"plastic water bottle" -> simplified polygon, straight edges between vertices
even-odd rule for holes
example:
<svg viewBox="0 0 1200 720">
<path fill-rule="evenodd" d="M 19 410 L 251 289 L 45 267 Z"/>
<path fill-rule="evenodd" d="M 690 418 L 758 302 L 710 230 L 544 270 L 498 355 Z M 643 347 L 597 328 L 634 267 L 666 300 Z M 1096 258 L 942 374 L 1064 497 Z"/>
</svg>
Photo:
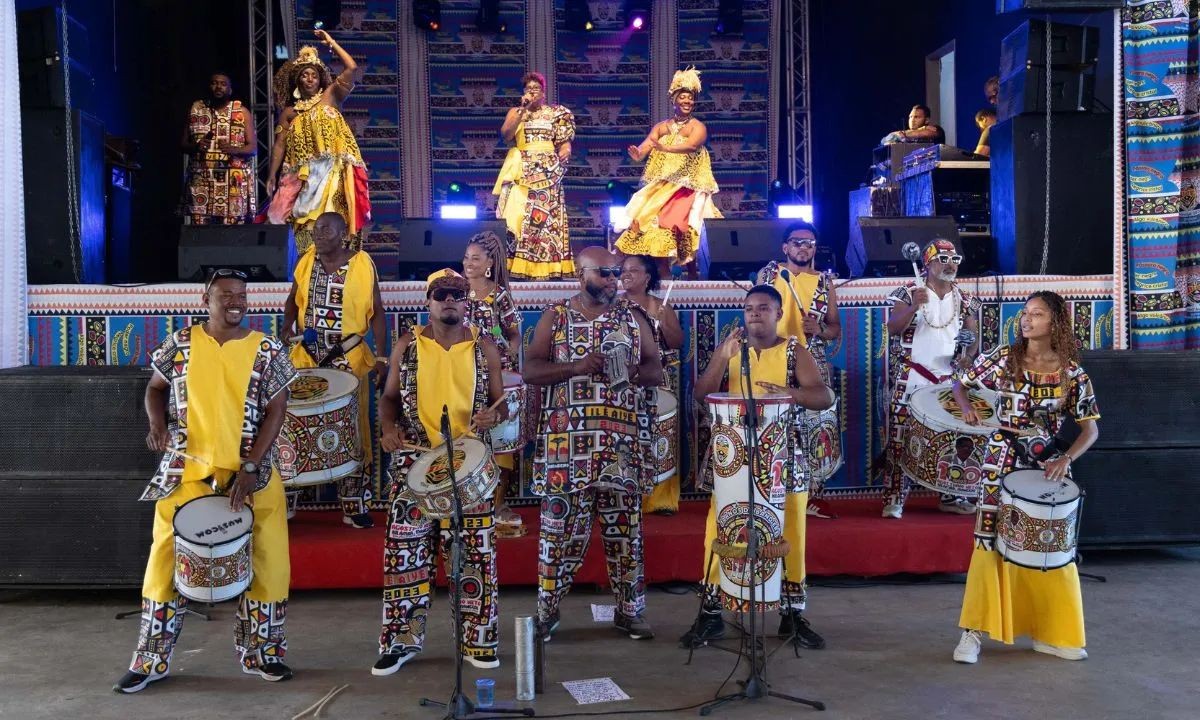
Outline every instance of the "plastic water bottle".
<svg viewBox="0 0 1200 720">
<path fill-rule="evenodd" d="M 476 680 L 476 706 L 480 708 L 489 708 L 493 706 L 494 702 L 494 692 L 495 680 L 488 678 L 480 678 Z"/>
</svg>

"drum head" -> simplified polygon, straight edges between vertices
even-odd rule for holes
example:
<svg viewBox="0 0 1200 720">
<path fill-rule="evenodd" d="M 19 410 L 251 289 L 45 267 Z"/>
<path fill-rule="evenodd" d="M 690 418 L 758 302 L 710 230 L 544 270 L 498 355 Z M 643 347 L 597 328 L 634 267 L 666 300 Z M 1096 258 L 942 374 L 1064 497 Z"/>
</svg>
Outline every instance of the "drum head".
<svg viewBox="0 0 1200 720">
<path fill-rule="evenodd" d="M 676 395 L 669 390 L 661 387 L 657 389 L 657 414 L 659 418 L 677 413 L 678 403 Z"/>
<path fill-rule="evenodd" d="M 173 521 L 174 533 L 184 539 L 199 545 L 210 547 L 227 543 L 251 532 L 253 524 L 253 511 L 247 506 L 236 512 L 230 510 L 228 497 L 221 495 L 211 495 L 193 499 L 178 508 Z"/>
<path fill-rule="evenodd" d="M 1011 495 L 1030 503 L 1041 505 L 1059 505 L 1080 499 L 1081 492 L 1077 484 L 1066 478 L 1056 481 L 1047 480 L 1043 470 L 1039 469 L 1015 470 L 1002 479 L 1002 487 Z"/>
<path fill-rule="evenodd" d="M 503 388 L 508 389 L 524 386 L 527 383 L 525 383 L 521 374 L 516 372 L 508 371 L 503 371 L 502 375 L 503 379 Z"/>
<path fill-rule="evenodd" d="M 424 453 L 413 463 L 407 475 L 407 483 L 412 492 L 419 497 L 448 488 L 450 484 L 450 474 L 445 451 L 440 447 Z M 490 452 L 482 442 L 475 438 L 460 438 L 454 441 L 455 467 L 455 476 L 459 481 L 484 463 L 485 457 Z"/>
<path fill-rule="evenodd" d="M 297 377 L 290 387 L 291 394 L 287 405 L 291 408 L 302 408 L 312 406 L 319 406 L 348 396 L 358 391 L 359 379 L 351 373 L 331 368 L 305 368 L 297 370 Z"/>
<path fill-rule="evenodd" d="M 998 426 L 996 414 L 997 395 L 991 391 L 968 389 L 968 396 L 981 421 L 980 425 L 970 425 L 963 420 L 961 410 L 953 395 L 951 383 L 944 383 L 939 385 L 924 387 L 914 392 L 909 401 L 910 412 L 917 421 L 926 426 L 938 430 L 956 430 L 963 434 L 981 435 L 989 433 L 991 428 Z"/>
<path fill-rule="evenodd" d="M 708 394 L 704 400 L 710 405 L 721 405 L 742 406 L 746 405 L 746 399 L 741 393 L 720 392 Z M 792 398 L 788 395 L 771 393 L 760 396 L 756 394 L 754 398 L 757 404 L 772 405 L 794 405 Z"/>
</svg>

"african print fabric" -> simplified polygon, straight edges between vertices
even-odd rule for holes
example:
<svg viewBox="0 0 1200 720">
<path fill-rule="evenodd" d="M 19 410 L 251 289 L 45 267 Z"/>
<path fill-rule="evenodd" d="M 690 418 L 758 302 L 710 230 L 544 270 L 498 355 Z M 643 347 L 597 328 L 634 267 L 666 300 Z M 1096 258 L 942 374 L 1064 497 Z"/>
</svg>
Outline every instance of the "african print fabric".
<svg viewBox="0 0 1200 720">
<path fill-rule="evenodd" d="M 516 370 L 516 366 L 510 354 L 509 344 L 506 333 L 519 330 L 520 319 L 510 293 L 503 287 L 497 286 L 485 297 L 480 299 L 473 296 L 468 299 L 468 311 L 466 315 L 466 324 L 480 328 L 480 333 L 487 336 L 500 348 L 502 369 L 508 371 Z"/>
<path fill-rule="evenodd" d="M 188 161 L 187 212 L 194 225 L 221 224 L 227 225 L 244 223 L 256 215 L 256 155 L 233 155 L 219 150 L 220 144 L 245 145 L 247 124 L 254 122 L 249 112 L 237 99 L 220 108 L 212 108 L 203 99 L 193 103 L 189 111 L 188 130 L 190 141 L 195 145 L 204 145 L 204 150 L 190 152 Z"/>
</svg>

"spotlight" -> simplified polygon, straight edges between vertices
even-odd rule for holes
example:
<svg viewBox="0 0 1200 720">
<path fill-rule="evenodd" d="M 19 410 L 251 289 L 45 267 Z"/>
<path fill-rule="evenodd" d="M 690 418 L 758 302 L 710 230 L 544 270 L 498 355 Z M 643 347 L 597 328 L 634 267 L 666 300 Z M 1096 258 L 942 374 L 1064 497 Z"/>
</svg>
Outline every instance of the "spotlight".
<svg viewBox="0 0 1200 720">
<path fill-rule="evenodd" d="M 625 0 L 624 9 L 624 14 L 627 25 L 634 30 L 643 30 L 649 25 L 650 15 L 650 4 L 649 0 Z"/>
<path fill-rule="evenodd" d="M 413 0 L 412 6 L 414 23 L 418 28 L 432 31 L 436 31 L 440 28 L 441 20 L 441 6 L 439 0 Z"/>
<path fill-rule="evenodd" d="M 440 217 L 444 220 L 473 220 L 477 219 L 477 208 L 473 205 L 457 205 L 443 204 L 440 209 Z"/>
<path fill-rule="evenodd" d="M 566 0 L 564 7 L 564 26 L 566 30 L 574 32 L 589 31 L 594 28 L 590 10 L 587 0 Z"/>
<path fill-rule="evenodd" d="M 771 181 L 768 191 L 768 199 L 769 213 L 781 218 L 785 217 L 792 218 L 804 216 L 795 213 L 807 212 L 807 220 L 811 221 L 812 207 L 798 204 L 795 192 L 789 184 L 778 178 Z M 799 209 L 807 207 L 807 211 Z M 791 214 L 782 214 L 786 212 Z"/>
<path fill-rule="evenodd" d="M 625 212 L 625 205 L 614 204 L 609 206 L 609 223 L 614 226 L 624 226 L 626 217 Z"/>
<path fill-rule="evenodd" d="M 500 0 L 481 0 L 475 23 L 477 28 L 486 32 L 499 33 L 504 33 L 507 29 L 506 23 L 502 19 L 500 15 Z"/>
<path fill-rule="evenodd" d="M 716 34 L 741 33 L 744 27 L 743 0 L 718 0 Z"/>
<path fill-rule="evenodd" d="M 801 219 L 809 223 L 814 223 L 813 212 L 813 206 L 806 204 L 781 204 L 776 207 L 776 217 L 783 219 Z"/>
<path fill-rule="evenodd" d="M 445 200 L 440 209 L 440 215 L 442 219 L 476 219 L 477 213 L 474 191 L 468 184 L 455 180 L 448 183 Z"/>
</svg>

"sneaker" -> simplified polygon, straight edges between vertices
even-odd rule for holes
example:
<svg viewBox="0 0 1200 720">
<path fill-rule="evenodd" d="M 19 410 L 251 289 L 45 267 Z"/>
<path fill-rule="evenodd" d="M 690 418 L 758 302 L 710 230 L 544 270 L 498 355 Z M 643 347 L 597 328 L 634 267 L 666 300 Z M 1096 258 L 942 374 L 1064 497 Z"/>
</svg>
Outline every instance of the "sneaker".
<svg viewBox="0 0 1200 720">
<path fill-rule="evenodd" d="M 693 624 L 690 630 L 680 637 L 679 642 L 681 647 L 688 648 L 695 648 L 703 646 L 714 640 L 722 639 L 725 634 L 725 625 L 720 611 L 713 613 L 706 610 L 701 612 Z"/>
<path fill-rule="evenodd" d="M 148 675 L 131 671 L 126 672 L 113 686 L 114 692 L 128 694 L 132 694 L 140 691 L 151 683 L 168 677 L 169 673 L 169 667 L 166 672 L 160 673 L 152 673 Z"/>
<path fill-rule="evenodd" d="M 884 518 L 901 519 L 903 511 L 903 506 L 900 504 L 894 503 L 890 503 L 885 505 L 882 511 L 882 517 Z"/>
<path fill-rule="evenodd" d="M 496 668 L 500 666 L 500 662 L 495 652 L 476 655 L 463 655 L 464 660 L 477 668 L 486 669 Z"/>
<path fill-rule="evenodd" d="M 794 638 L 795 644 L 807 649 L 822 649 L 826 646 L 824 639 L 812 629 L 809 623 L 799 610 L 788 610 L 782 613 L 781 620 L 778 631 L 778 636 L 782 638 Z"/>
<path fill-rule="evenodd" d="M 629 637 L 634 640 L 651 639 L 655 636 L 651 627 L 642 614 L 634 616 L 627 616 L 617 611 L 614 617 L 614 626 L 617 630 L 628 633 Z"/>
<path fill-rule="evenodd" d="M 678 512 L 674 509 L 670 508 L 661 508 L 654 510 L 650 511 L 651 514 L 657 515 L 663 517 L 669 517 L 673 516 Z"/>
<path fill-rule="evenodd" d="M 557 631 L 560 625 L 560 616 L 556 613 L 548 622 L 544 623 L 544 642 L 549 642 Z"/>
<path fill-rule="evenodd" d="M 243 670 L 246 674 L 257 675 L 268 681 L 273 682 L 285 681 L 293 678 L 293 671 L 281 661 L 270 661 L 260 666 L 252 668 L 243 665 Z"/>
<path fill-rule="evenodd" d="M 496 512 L 496 523 L 511 526 L 520 526 L 524 523 L 522 517 L 506 504 L 500 507 Z"/>
<path fill-rule="evenodd" d="M 1060 647 L 1040 642 L 1035 640 L 1033 643 L 1033 649 L 1038 652 L 1052 655 L 1067 660 L 1077 661 L 1087 659 L 1088 655 L 1085 649 L 1081 648 Z"/>
<path fill-rule="evenodd" d="M 957 662 L 967 664 L 972 664 L 977 663 L 981 647 L 981 635 L 978 631 L 970 630 L 964 630 L 958 643 L 953 653 L 953 659 Z"/>
<path fill-rule="evenodd" d="M 373 527 L 374 523 L 369 513 L 362 513 L 351 515 L 344 515 L 342 519 L 344 524 L 348 525 L 357 529 L 365 529 Z"/>
<path fill-rule="evenodd" d="M 371 673 L 375 676 L 385 676 L 390 675 L 398 671 L 400 667 L 420 654 L 420 650 L 409 649 L 398 653 L 387 653 L 381 654 L 379 658 L 372 668 Z"/>
<path fill-rule="evenodd" d="M 966 498 L 961 497 L 957 497 L 948 501 L 944 500 L 939 503 L 939 510 L 943 512 L 965 515 L 972 515 L 976 513 L 976 505 Z"/>
</svg>

